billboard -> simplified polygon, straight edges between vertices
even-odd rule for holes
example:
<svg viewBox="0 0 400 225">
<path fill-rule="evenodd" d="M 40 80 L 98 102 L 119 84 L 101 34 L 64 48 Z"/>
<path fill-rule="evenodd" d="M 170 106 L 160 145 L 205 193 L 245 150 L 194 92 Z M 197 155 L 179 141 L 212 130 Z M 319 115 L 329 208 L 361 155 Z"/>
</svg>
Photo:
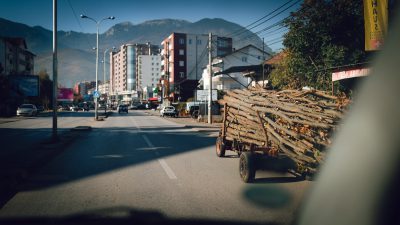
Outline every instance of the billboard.
<svg viewBox="0 0 400 225">
<path fill-rule="evenodd" d="M 9 78 L 10 84 L 10 88 L 12 91 L 18 95 L 29 97 L 35 97 L 39 96 L 39 77 L 35 75 L 10 75 Z"/>
<path fill-rule="evenodd" d="M 197 101 L 208 101 L 209 90 L 196 90 L 196 97 Z M 217 90 L 212 90 L 212 101 L 216 101 L 218 100 L 217 97 Z"/>
<path fill-rule="evenodd" d="M 365 51 L 371 51 L 376 50 L 380 48 L 384 41 L 384 36 L 387 32 L 388 26 L 388 0 L 364 0 L 364 9 L 365 43 Z"/>
<path fill-rule="evenodd" d="M 370 72 L 370 68 L 362 68 L 358 69 L 354 69 L 341 71 L 335 72 L 332 73 L 332 81 L 334 81 L 351 78 L 358 77 L 367 76 Z"/>
<path fill-rule="evenodd" d="M 58 90 L 57 101 L 68 101 L 72 102 L 73 100 L 73 89 L 71 88 L 59 88 Z"/>
</svg>

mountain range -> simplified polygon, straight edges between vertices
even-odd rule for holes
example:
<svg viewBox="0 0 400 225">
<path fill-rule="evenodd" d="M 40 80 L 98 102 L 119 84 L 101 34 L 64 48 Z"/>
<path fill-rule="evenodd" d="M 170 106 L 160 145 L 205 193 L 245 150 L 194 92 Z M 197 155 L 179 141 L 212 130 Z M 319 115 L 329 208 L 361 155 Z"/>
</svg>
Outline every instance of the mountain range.
<svg viewBox="0 0 400 225">
<path fill-rule="evenodd" d="M 250 31 L 237 24 L 219 18 L 211 19 L 207 18 L 194 22 L 189 22 L 184 20 L 168 19 L 153 20 L 134 25 L 130 22 L 125 22 L 119 23 L 113 26 L 105 32 L 99 35 L 99 48 L 102 58 L 104 49 L 110 48 L 114 46 L 118 48 L 123 44 L 132 43 L 145 43 L 149 42 L 153 44 L 160 45 L 161 41 L 174 32 L 190 33 L 195 34 L 207 34 L 210 32 L 219 36 L 226 36 L 238 30 L 243 30 L 243 34 L 238 37 L 233 37 L 233 48 L 239 48 L 251 44 L 262 48 L 262 40 Z M 94 80 L 95 62 L 95 52 L 93 48 L 96 42 L 96 34 L 85 33 L 72 31 L 58 31 L 58 75 L 59 83 L 64 86 L 72 87 L 75 82 L 86 80 Z M 0 36 L 7 37 L 21 37 L 25 38 L 29 50 L 36 55 L 35 62 L 35 73 L 45 69 L 51 76 L 52 66 L 52 31 L 39 26 L 33 27 L 0 18 Z M 99 71 L 99 80 L 103 77 L 102 70 Z M 272 50 L 266 46 L 266 52 L 272 52 Z M 108 67 L 106 73 L 108 77 Z"/>
</svg>

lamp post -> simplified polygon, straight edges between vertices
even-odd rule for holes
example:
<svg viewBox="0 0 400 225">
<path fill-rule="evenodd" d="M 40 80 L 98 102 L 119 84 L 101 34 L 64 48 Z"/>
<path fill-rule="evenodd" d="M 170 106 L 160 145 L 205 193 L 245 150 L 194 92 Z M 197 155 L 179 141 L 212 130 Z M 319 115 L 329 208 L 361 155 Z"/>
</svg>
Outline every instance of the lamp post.
<svg viewBox="0 0 400 225">
<path fill-rule="evenodd" d="M 80 17 L 84 19 L 88 19 L 94 21 L 96 24 L 96 73 L 96 87 L 95 89 L 98 94 L 98 69 L 99 51 L 99 26 L 103 21 L 109 19 L 109 20 L 113 20 L 116 18 L 113 16 L 108 17 L 101 19 L 103 20 L 98 21 L 92 18 L 82 14 L 81 15 Z M 98 100 L 95 96 L 95 120 L 98 120 Z"/>
</svg>

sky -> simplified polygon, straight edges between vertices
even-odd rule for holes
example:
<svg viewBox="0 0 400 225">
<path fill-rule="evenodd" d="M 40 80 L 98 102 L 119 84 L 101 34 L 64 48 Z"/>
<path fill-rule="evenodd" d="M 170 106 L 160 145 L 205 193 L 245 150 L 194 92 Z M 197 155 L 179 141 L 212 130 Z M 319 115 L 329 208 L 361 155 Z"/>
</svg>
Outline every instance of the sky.
<svg viewBox="0 0 400 225">
<path fill-rule="evenodd" d="M 117 19 L 103 21 L 100 26 L 100 33 L 104 32 L 115 24 L 128 21 L 134 24 L 138 24 L 149 20 L 170 18 L 175 19 L 182 19 L 191 22 L 195 22 L 204 18 L 221 18 L 241 25 L 246 26 L 256 21 L 279 7 L 290 0 L 176 0 L 57 0 L 58 7 L 58 30 L 83 32 L 86 33 L 96 33 L 96 27 L 94 22 L 86 19 L 81 19 L 79 15 L 84 14 L 97 20 L 100 20 L 106 17 L 113 16 Z M 52 31 L 52 14 L 53 0 L 0 0 L 0 17 L 16 22 L 24 23 L 30 26 L 41 26 Z M 257 32 L 283 18 L 289 15 L 291 11 L 295 11 L 300 6 L 301 2 L 293 0 L 282 9 L 282 10 L 294 3 L 296 4 L 270 20 L 251 30 Z M 259 34 L 261 38 L 265 38 L 266 42 L 274 43 L 272 47 L 273 51 L 282 47 L 279 41 L 280 37 L 284 33 L 283 29 L 274 33 L 270 31 Z"/>
</svg>

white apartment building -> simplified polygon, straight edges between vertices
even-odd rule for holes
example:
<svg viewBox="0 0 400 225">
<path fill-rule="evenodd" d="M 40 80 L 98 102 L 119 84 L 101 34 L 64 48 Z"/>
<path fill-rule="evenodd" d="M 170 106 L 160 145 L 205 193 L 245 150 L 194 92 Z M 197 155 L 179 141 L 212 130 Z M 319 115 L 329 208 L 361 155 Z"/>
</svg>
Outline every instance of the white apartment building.
<svg viewBox="0 0 400 225">
<path fill-rule="evenodd" d="M 231 68 L 236 67 L 243 67 L 253 65 L 259 65 L 263 63 L 265 59 L 270 58 L 269 54 L 256 47 L 252 45 L 248 45 L 222 57 L 218 57 L 213 60 L 213 73 L 227 71 Z M 213 89 L 224 90 L 237 89 L 241 89 L 248 85 L 251 81 L 251 79 L 243 76 L 242 72 L 230 72 L 229 75 L 225 74 L 215 75 L 212 80 L 213 84 Z M 208 65 L 207 68 L 203 70 L 202 78 L 200 82 L 203 86 L 204 89 L 209 89 L 209 76 Z"/>
<path fill-rule="evenodd" d="M 128 44 L 122 45 L 118 51 L 110 53 L 110 86 L 109 88 L 112 95 L 123 95 L 124 102 L 125 101 L 130 98 L 136 98 L 138 89 L 140 89 L 138 75 L 138 67 L 137 67 L 139 55 L 153 55 L 159 53 L 159 46 L 148 44 Z"/>
<path fill-rule="evenodd" d="M 148 92 L 147 95 L 141 95 L 143 96 L 152 97 L 149 93 L 153 88 L 157 87 L 158 82 L 161 77 L 161 56 L 159 55 L 139 55 L 138 58 L 138 77 L 137 75 L 138 81 L 138 91 L 143 92 L 141 93 Z"/>
<path fill-rule="evenodd" d="M 109 92 L 109 88 L 110 86 L 108 82 L 107 83 L 101 84 L 98 86 L 98 91 L 102 94 L 108 94 Z"/>
</svg>

